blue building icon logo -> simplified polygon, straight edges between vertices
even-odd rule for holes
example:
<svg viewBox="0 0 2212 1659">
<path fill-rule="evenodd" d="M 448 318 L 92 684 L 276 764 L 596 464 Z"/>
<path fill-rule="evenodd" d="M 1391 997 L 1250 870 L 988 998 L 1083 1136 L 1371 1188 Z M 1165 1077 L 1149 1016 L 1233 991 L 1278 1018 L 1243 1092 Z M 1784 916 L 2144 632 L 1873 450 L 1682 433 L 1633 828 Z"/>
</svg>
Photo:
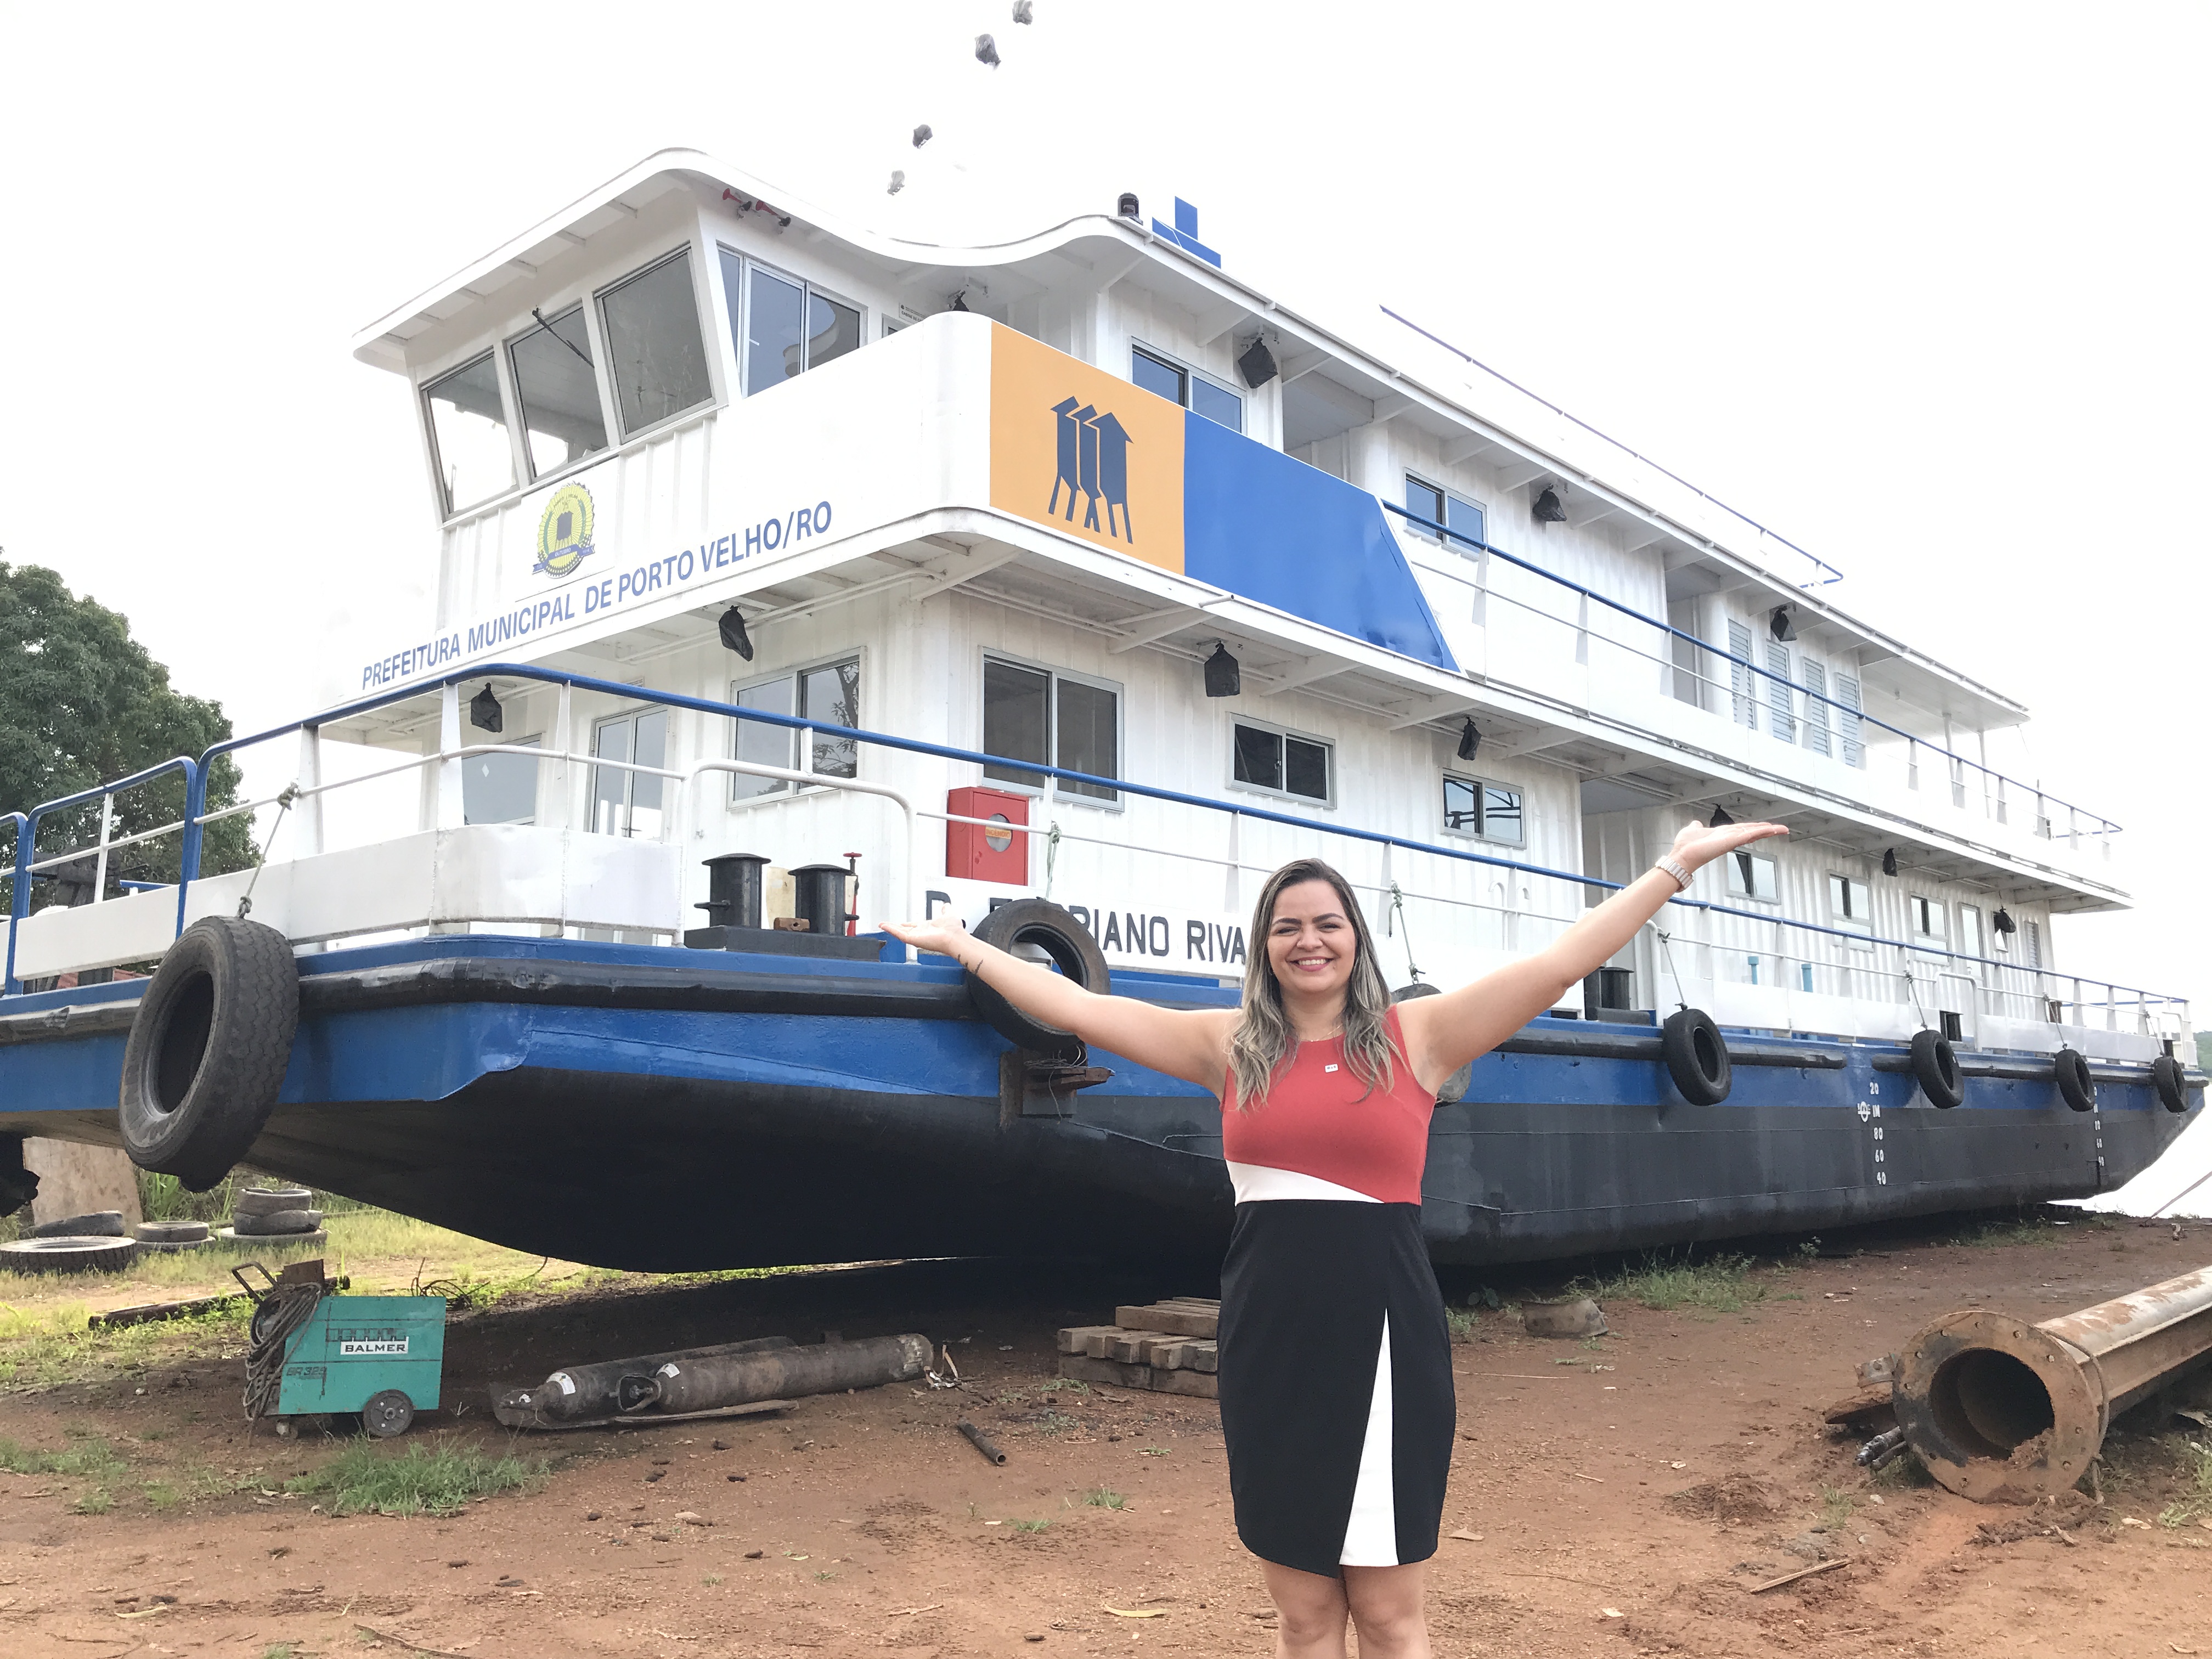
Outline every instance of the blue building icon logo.
<svg viewBox="0 0 2212 1659">
<path fill-rule="evenodd" d="M 1047 516 L 1059 513 L 1061 489 L 1067 489 L 1066 519 L 1073 523 L 1079 495 L 1086 499 L 1082 528 L 1134 543 L 1128 500 L 1128 449 L 1134 440 L 1114 415 L 1069 396 L 1051 408 L 1056 422 L 1056 471 Z M 1106 504 L 1105 525 L 1102 532 L 1098 505 Z"/>
</svg>

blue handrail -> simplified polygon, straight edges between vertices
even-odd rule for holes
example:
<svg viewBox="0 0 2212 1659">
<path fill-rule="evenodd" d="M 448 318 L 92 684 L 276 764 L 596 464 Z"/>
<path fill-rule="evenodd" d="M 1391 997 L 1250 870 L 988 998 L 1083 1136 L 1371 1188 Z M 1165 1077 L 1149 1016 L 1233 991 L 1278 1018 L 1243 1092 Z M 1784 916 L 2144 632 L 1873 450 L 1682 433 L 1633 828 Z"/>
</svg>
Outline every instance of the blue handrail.
<svg viewBox="0 0 2212 1659">
<path fill-rule="evenodd" d="M 30 850 L 39 817 L 181 769 L 187 774 L 186 812 L 175 927 L 181 933 L 190 884 L 198 873 L 206 781 L 218 757 L 305 728 L 331 724 L 474 678 L 505 678 L 585 690 L 632 702 L 645 702 L 966 763 L 1018 770 L 1343 837 L 1607 890 L 1619 890 L 1625 884 L 1517 860 L 1318 821 L 1292 814 L 1028 761 L 785 714 L 524 664 L 495 663 L 476 665 L 340 706 L 313 716 L 210 745 L 195 763 L 181 757 L 118 781 L 40 805 L 28 815 L 7 814 L 18 825 L 13 921 L 27 915 Z M 1946 960 L 2040 973 L 2001 958 L 1980 957 L 1677 896 L 1668 902 L 1688 908 L 1835 938 L 1860 945 L 1883 945 Z M 7 960 L 6 994 L 21 989 L 13 975 L 16 928 L 10 926 Z M 2179 998 L 2098 980 L 2112 989 L 2160 1001 L 2181 1001 Z"/>
<path fill-rule="evenodd" d="M 7 994 L 15 994 L 21 988 L 14 974 L 19 922 L 27 916 L 37 827 L 41 818 L 57 811 L 125 792 L 173 771 L 182 770 L 186 777 L 186 817 L 184 847 L 191 851 L 196 862 L 197 843 L 191 817 L 202 775 L 198 763 L 180 755 L 121 779 L 34 806 L 27 815 L 9 814 L 18 821 L 15 863 L 4 973 L 0 975 Z M 183 929 L 181 887 L 176 927 Z M 186 865 L 180 854 L 180 872 Z"/>
<path fill-rule="evenodd" d="M 1619 890 L 1624 884 L 1519 860 L 1344 825 L 1328 824 L 1297 815 L 1028 761 L 750 708 L 524 664 L 482 664 L 335 708 L 318 715 L 212 745 L 200 757 L 199 779 L 205 780 L 216 757 L 307 727 L 329 725 L 472 679 L 511 678 L 586 690 L 633 702 L 642 702 L 848 739 L 939 758 L 1020 771 L 1364 842 L 1526 873 L 1607 890 Z M 2020 964 L 1992 957 L 1979 957 L 1683 896 L 1668 902 L 1689 908 L 1838 938 L 1856 944 L 1890 945 L 1925 956 L 2014 969 Z M 179 915 L 181 929 L 185 889 L 197 873 L 198 841 L 195 836 L 179 886 Z M 2139 995 L 2163 1002 L 2183 1000 L 2143 990 Z M 189 815 L 196 820 L 202 808 L 195 805 Z"/>
<path fill-rule="evenodd" d="M 1826 695 L 1800 684 L 1746 658 L 1736 657 L 1706 641 L 1638 611 L 1626 604 L 1486 543 L 1429 520 L 1391 501 L 1382 501 L 1382 507 L 1428 531 L 1504 561 L 1675 639 L 1689 642 L 1703 651 L 1837 709 L 1851 717 L 1906 738 L 1908 742 L 1974 769 L 2036 798 L 2089 817 L 2105 829 L 2093 833 L 2116 833 L 2122 827 L 2108 818 L 2025 784 Z M 1565 618 L 1558 618 L 1564 625 L 1573 625 Z"/>
</svg>

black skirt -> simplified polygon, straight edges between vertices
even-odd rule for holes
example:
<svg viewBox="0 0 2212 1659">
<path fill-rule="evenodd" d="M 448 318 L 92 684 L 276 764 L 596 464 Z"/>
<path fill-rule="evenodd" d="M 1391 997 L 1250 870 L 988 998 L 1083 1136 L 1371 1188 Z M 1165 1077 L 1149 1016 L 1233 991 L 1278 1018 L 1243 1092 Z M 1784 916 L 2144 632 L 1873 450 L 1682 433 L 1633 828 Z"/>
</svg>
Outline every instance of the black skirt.
<svg viewBox="0 0 2212 1659">
<path fill-rule="evenodd" d="M 1239 1204 L 1223 1273 L 1218 1387 L 1237 1532 L 1248 1548 L 1264 1560 L 1336 1577 L 1342 1565 L 1407 1565 L 1435 1553 L 1455 1430 L 1455 1405 L 1443 1304 L 1421 1237 L 1419 1206 L 1322 1200 L 1273 1200 Z"/>
</svg>

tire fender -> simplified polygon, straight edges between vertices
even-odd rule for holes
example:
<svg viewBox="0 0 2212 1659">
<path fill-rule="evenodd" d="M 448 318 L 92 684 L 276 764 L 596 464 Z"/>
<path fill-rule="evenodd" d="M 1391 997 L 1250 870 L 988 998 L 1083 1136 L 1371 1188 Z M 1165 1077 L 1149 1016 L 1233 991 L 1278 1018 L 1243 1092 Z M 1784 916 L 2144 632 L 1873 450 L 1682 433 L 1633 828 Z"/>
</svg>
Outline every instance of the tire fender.
<svg viewBox="0 0 2212 1659">
<path fill-rule="evenodd" d="M 1461 1103 L 1471 1084 L 1472 1061 L 1461 1067 L 1441 1083 L 1437 1090 L 1436 1104 L 1440 1107 Z M 1439 988 L 1424 981 L 1415 981 L 1392 992 L 1389 999 L 1392 1003 L 1401 1003 L 1417 998 L 1441 994 Z"/>
<path fill-rule="evenodd" d="M 1069 911 L 1047 900 L 1025 897 L 994 908 L 974 930 L 974 938 L 1006 951 L 1025 944 L 1042 949 L 1062 974 L 1084 989 L 1104 994 L 1109 985 L 1109 968 L 1095 939 Z M 1084 1044 L 1073 1033 L 1049 1024 L 1024 1012 L 970 972 L 965 977 L 970 998 L 978 1015 L 1004 1038 L 1018 1048 L 1073 1062 L 1084 1053 Z"/>
<path fill-rule="evenodd" d="M 2160 1103 L 2171 1113 L 2184 1114 L 2189 1109 L 2188 1090 L 2185 1068 L 2177 1057 L 2162 1054 L 2151 1061 L 2150 1075 L 2155 1093 Z"/>
<path fill-rule="evenodd" d="M 1953 1043 L 1941 1032 L 1932 1029 L 1924 1029 L 1914 1034 L 1910 1048 L 1911 1072 L 1920 1088 L 1933 1106 L 1946 1109 L 1955 1108 L 1963 1101 L 1964 1085 Z"/>
<path fill-rule="evenodd" d="M 2097 1103 L 2096 1085 L 2090 1073 L 2087 1060 L 2072 1047 L 2064 1047 L 2058 1051 L 2053 1060 L 2053 1075 L 2059 1091 L 2066 1104 L 2075 1112 L 2089 1112 L 2095 1109 Z"/>
<path fill-rule="evenodd" d="M 125 1148 L 137 1166 L 175 1176 L 191 1191 L 206 1191 L 248 1152 L 273 1109 L 290 1057 L 298 1009 L 297 963 L 283 934 L 259 922 L 210 916 L 193 923 L 169 946 L 143 994 L 126 1042 L 118 1103 Z"/>
<path fill-rule="evenodd" d="M 1714 1021 L 1703 1010 L 1685 1008 L 1668 1017 L 1661 1026 L 1662 1056 L 1675 1088 L 1691 1104 L 1716 1105 L 1727 1099 L 1732 1086 L 1732 1065 L 1724 1038 Z"/>
</svg>

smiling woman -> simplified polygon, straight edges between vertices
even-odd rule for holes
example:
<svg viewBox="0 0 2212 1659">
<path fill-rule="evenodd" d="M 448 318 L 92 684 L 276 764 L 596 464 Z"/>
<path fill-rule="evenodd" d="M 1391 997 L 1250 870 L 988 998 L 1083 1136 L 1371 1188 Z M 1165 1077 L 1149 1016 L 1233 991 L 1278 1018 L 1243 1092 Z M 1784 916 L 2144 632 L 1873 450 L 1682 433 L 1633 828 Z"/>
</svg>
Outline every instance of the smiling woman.
<svg viewBox="0 0 2212 1659">
<path fill-rule="evenodd" d="M 1022 1012 L 1143 1065 L 1215 1091 L 1223 1103 L 1224 1152 L 1237 1205 L 1222 1279 L 1219 1394 L 1237 1529 L 1262 1566 L 1282 1619 L 1283 1651 L 1341 1653 L 1345 1619 L 1355 1622 L 1366 1659 L 1426 1656 L 1421 1564 L 1435 1551 L 1455 1417 L 1445 1319 L 1419 1223 L 1431 1115 L 1443 1080 L 1494 1048 L 1610 958 L 1707 862 L 1786 830 L 1772 823 L 1689 825 L 1654 868 L 1589 911 L 1546 949 L 1454 991 L 1391 1005 L 1364 917 L 1346 879 L 1321 860 L 1297 860 L 1273 873 L 1251 920 L 1255 951 L 1238 1010 L 1170 1010 L 1127 997 L 1097 994 L 942 922 L 898 924 L 889 931 L 915 947 L 947 955 Z"/>
</svg>

